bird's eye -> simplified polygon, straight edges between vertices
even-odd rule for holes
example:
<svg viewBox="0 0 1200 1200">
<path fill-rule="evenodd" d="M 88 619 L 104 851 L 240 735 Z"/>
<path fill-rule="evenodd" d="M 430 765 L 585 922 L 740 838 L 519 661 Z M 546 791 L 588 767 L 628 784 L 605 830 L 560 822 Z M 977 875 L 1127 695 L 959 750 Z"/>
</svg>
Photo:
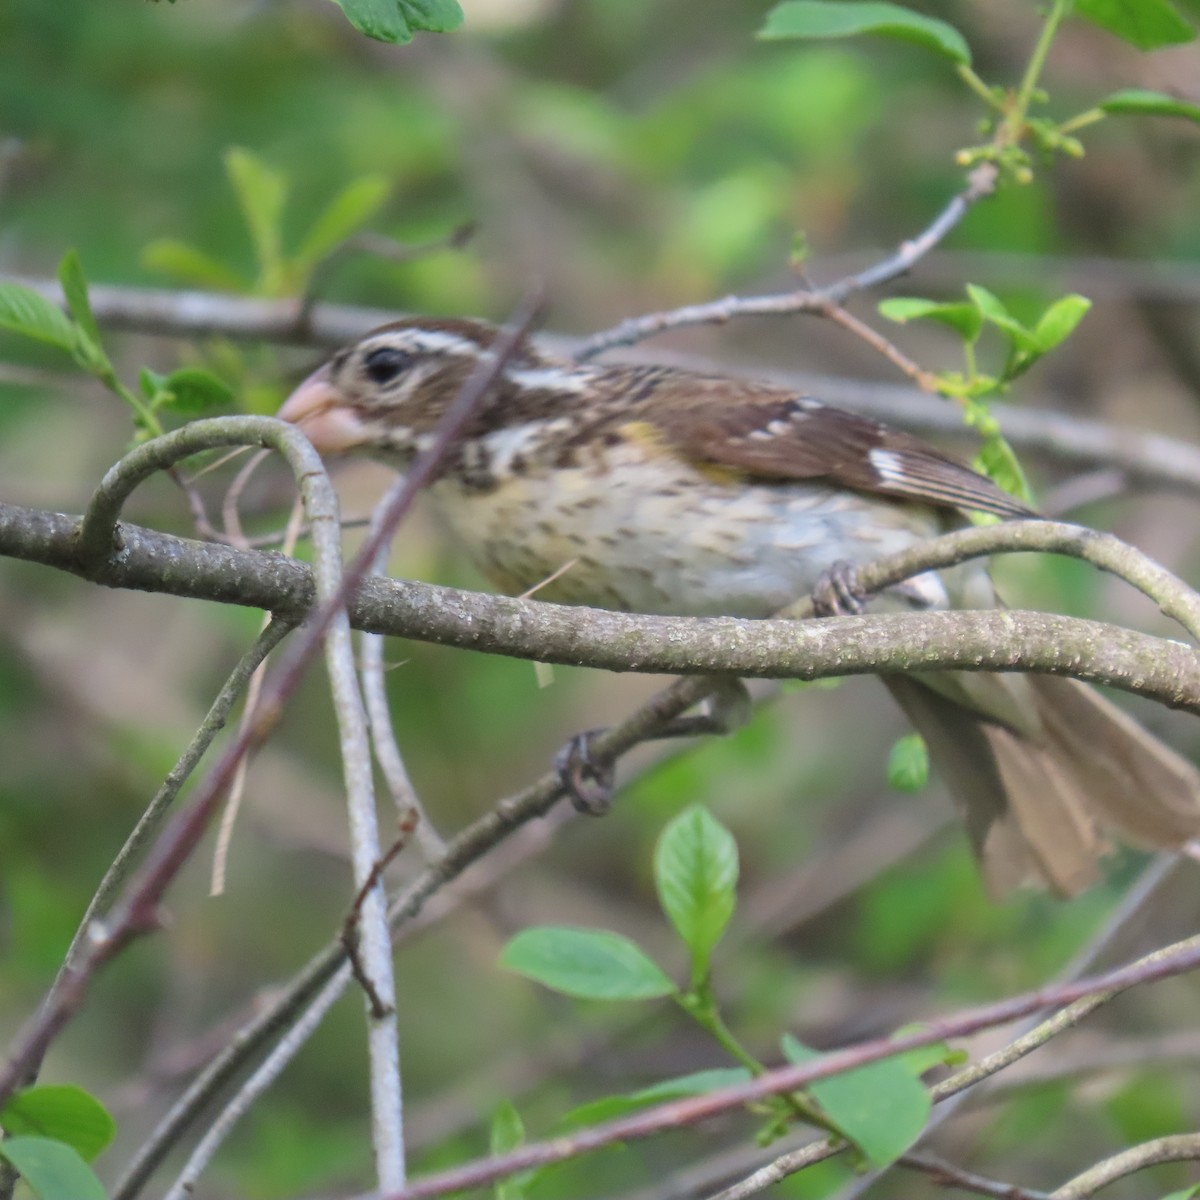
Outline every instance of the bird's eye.
<svg viewBox="0 0 1200 1200">
<path fill-rule="evenodd" d="M 413 357 L 409 352 L 393 347 L 381 347 L 369 353 L 364 360 L 364 370 L 371 381 L 378 385 L 384 385 L 392 381 L 411 366 Z"/>
</svg>

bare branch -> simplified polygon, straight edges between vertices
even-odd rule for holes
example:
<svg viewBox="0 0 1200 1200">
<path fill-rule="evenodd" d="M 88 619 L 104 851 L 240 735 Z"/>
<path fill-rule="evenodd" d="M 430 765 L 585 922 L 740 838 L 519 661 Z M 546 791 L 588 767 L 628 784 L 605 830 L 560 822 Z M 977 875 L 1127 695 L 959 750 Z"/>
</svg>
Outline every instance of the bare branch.
<svg viewBox="0 0 1200 1200">
<path fill-rule="evenodd" d="M 64 960 L 64 970 L 76 960 L 82 944 L 94 922 L 100 920 L 130 871 L 133 861 L 156 833 L 166 812 L 219 732 L 223 729 L 232 708 L 254 674 L 270 652 L 293 628 L 290 622 L 276 618 L 268 623 L 249 650 L 245 653 L 221 688 L 196 734 L 167 775 L 103 878 L 83 917 Z"/>
<path fill-rule="evenodd" d="M 1162 1137 L 1130 1148 L 1091 1167 L 1052 1193 L 1052 1200 L 1083 1200 L 1110 1183 L 1148 1167 L 1168 1162 L 1200 1160 L 1200 1134 L 1190 1133 Z"/>
<path fill-rule="evenodd" d="M 1112 993 L 1200 968 L 1200 939 L 1198 935 L 1165 948 L 1123 968 L 1098 977 L 1045 988 L 927 1023 L 919 1030 L 889 1038 L 879 1038 L 824 1055 L 815 1060 L 773 1069 L 746 1083 L 650 1108 L 636 1114 L 604 1123 L 546 1142 L 530 1143 L 510 1153 L 470 1163 L 425 1178 L 379 1200 L 423 1200 L 485 1185 L 516 1173 L 574 1157 L 608 1145 L 647 1138 L 664 1131 L 694 1124 L 720 1113 L 790 1091 L 910 1049 L 968 1035 L 1098 993 Z"/>
<path fill-rule="evenodd" d="M 366 993 L 376 1016 L 382 1017 L 395 1010 L 393 1005 L 389 1008 L 379 996 L 367 971 L 358 954 L 359 936 L 358 927 L 363 906 L 370 894 L 381 881 L 384 871 L 408 844 L 419 820 L 419 814 L 415 808 L 410 808 L 405 819 L 401 819 L 398 835 L 391 845 L 375 864 L 359 889 L 344 922 L 341 934 L 341 941 L 355 977 Z"/>
<path fill-rule="evenodd" d="M 998 1200 L 1053 1200 L 1048 1193 L 1029 1189 L 1004 1182 L 989 1179 L 965 1170 L 932 1155 L 909 1152 L 898 1161 L 900 1165 L 926 1175 L 934 1183 Z"/>
<path fill-rule="evenodd" d="M 829 308 L 840 304 L 851 296 L 901 275 L 931 249 L 955 227 L 974 203 L 994 191 L 997 175 L 995 167 L 984 163 L 971 173 L 967 187 L 955 196 L 921 234 L 905 242 L 888 258 L 862 271 L 821 288 L 804 287 L 788 293 L 753 297 L 728 296 L 720 300 L 632 318 L 588 338 L 576 349 L 575 357 L 585 360 L 613 347 L 630 345 L 666 331 L 703 324 L 723 324 L 739 316 L 781 316 L 808 313 L 827 315 Z"/>
</svg>

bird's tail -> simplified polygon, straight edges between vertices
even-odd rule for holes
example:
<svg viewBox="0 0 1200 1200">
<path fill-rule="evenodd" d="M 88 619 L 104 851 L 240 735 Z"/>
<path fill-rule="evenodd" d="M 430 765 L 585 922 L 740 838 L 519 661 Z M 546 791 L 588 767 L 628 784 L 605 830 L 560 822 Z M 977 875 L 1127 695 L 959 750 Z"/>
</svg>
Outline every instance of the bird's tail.
<svg viewBox="0 0 1200 1200">
<path fill-rule="evenodd" d="M 1200 834 L 1200 772 L 1086 684 L 1054 676 L 939 673 L 885 677 L 885 683 L 928 746 L 932 764 L 962 810 L 989 891 L 999 895 L 1023 883 L 1039 883 L 1062 895 L 1073 895 L 1100 878 L 1099 861 L 1109 848 L 1108 833 L 1145 848 L 1177 849 Z M 983 713 L 1011 712 L 1017 704 L 1024 713 L 1019 725 Z M 1004 700 L 997 705 L 985 699 L 990 691 Z"/>
</svg>

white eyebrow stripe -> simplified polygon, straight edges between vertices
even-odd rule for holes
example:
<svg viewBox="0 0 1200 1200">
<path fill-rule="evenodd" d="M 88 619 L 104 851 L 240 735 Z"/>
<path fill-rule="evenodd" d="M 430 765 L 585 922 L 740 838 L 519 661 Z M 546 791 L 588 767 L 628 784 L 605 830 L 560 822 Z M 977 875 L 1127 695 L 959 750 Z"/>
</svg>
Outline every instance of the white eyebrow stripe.
<svg viewBox="0 0 1200 1200">
<path fill-rule="evenodd" d="M 370 349 L 391 346 L 420 351 L 446 352 L 461 354 L 480 354 L 482 349 L 476 341 L 449 332 L 429 329 L 411 329 L 382 334 L 364 347 L 369 354 Z"/>
</svg>

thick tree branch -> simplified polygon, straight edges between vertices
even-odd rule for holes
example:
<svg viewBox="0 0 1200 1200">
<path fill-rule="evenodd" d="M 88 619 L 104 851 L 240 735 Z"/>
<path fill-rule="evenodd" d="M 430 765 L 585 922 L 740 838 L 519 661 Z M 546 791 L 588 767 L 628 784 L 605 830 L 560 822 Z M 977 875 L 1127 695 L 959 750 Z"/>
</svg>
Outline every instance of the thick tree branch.
<svg viewBox="0 0 1200 1200">
<path fill-rule="evenodd" d="M 748 677 L 815 679 L 832 675 L 944 669 L 1037 671 L 1070 675 L 1144 695 L 1168 705 L 1200 712 L 1200 662 L 1187 646 L 1107 624 L 1048 614 L 996 611 L 880 614 L 811 622 L 642 616 L 541 603 L 410 582 L 374 578 L 361 581 L 349 604 L 351 624 L 368 631 L 541 661 L 623 671 L 680 674 L 734 673 Z M 248 605 L 296 619 L 312 609 L 315 597 L 309 568 L 284 556 L 180 539 L 121 524 L 121 550 L 102 561 L 82 562 L 77 547 L 78 522 L 72 517 L 0 504 L 0 553 L 72 571 L 98 583 Z M 899 571 L 891 561 L 872 564 L 860 573 L 868 590 L 972 554 L 1050 546 L 1058 525 L 1020 522 L 952 533 L 898 557 Z M 1127 574 L 1138 575 L 1162 605 L 1181 611 L 1195 629 L 1193 605 L 1183 584 L 1127 547 Z M 1108 538 L 1067 526 L 1061 544 L 1117 564 L 1107 556 Z"/>
</svg>

